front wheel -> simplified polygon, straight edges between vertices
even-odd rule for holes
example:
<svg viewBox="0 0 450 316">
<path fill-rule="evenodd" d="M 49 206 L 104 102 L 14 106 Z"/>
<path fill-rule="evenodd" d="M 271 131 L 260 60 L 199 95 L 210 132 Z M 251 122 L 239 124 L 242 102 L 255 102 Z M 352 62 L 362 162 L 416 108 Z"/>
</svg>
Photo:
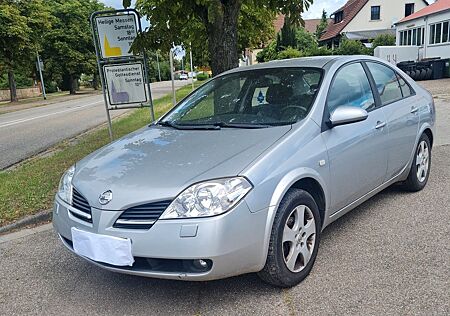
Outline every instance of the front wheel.
<svg viewBox="0 0 450 316">
<path fill-rule="evenodd" d="M 419 140 L 413 162 L 407 179 L 404 184 L 404 188 L 409 191 L 413 191 L 413 192 L 422 190 L 425 186 L 428 180 L 431 164 L 431 146 L 429 138 L 426 134 L 422 134 Z"/>
<path fill-rule="evenodd" d="M 258 274 L 264 281 L 273 285 L 281 287 L 291 287 L 296 285 L 306 278 L 310 272 L 316 258 L 320 239 L 321 222 L 320 215 L 316 202 L 308 192 L 300 189 L 290 189 L 286 194 L 279 206 L 274 221 L 271 234 L 268 253 L 265 266 Z"/>
</svg>

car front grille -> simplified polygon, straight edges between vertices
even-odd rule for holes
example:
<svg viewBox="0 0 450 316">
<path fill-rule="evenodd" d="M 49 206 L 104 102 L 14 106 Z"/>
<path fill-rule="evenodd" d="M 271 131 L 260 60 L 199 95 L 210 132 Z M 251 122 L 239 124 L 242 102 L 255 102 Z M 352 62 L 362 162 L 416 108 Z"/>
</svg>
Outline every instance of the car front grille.
<svg viewBox="0 0 450 316">
<path fill-rule="evenodd" d="M 87 222 L 92 223 L 92 217 L 91 208 L 88 201 L 74 188 L 73 187 L 72 200 L 72 207 L 75 209 L 69 209 L 70 213 L 75 217 L 79 219 Z"/>
<path fill-rule="evenodd" d="M 125 210 L 122 213 L 116 221 L 113 227 L 117 228 L 138 229 L 148 229 L 152 227 L 154 223 L 161 215 L 171 203 L 171 199 L 162 201 L 144 204 L 135 206 Z"/>
</svg>

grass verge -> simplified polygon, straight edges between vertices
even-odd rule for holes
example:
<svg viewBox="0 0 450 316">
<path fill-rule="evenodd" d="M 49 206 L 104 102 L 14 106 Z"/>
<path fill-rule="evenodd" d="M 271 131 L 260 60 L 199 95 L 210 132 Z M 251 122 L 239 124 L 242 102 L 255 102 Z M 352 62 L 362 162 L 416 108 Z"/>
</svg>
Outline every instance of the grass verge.
<svg viewBox="0 0 450 316">
<path fill-rule="evenodd" d="M 13 169 L 0 172 L 0 227 L 24 216 L 33 214 L 51 208 L 60 177 L 67 168 L 90 153 L 109 143 L 107 127 L 105 126 L 87 133 L 79 137 L 76 142 L 68 140 L 62 142 L 53 147 L 51 155 L 31 159 L 22 163 Z M 133 110 L 130 114 L 113 121 L 113 130 L 115 138 L 121 137 L 149 123 L 149 108 Z M 154 101 L 155 116 L 159 117 L 172 107 L 171 94 Z M 177 101 L 191 92 L 191 84 L 177 90 Z M 202 83 L 196 83 L 197 87 Z"/>
</svg>

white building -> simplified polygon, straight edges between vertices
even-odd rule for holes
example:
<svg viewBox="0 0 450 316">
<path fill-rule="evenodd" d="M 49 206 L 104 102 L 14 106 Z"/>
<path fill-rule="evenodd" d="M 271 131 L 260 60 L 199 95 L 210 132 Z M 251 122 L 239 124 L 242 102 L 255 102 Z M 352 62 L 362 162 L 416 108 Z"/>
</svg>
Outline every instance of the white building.
<svg viewBox="0 0 450 316">
<path fill-rule="evenodd" d="M 421 0 L 349 0 L 346 4 L 331 15 L 333 20 L 329 25 L 326 31 L 321 38 L 320 42 L 335 46 L 339 43 L 339 39 L 343 35 L 350 39 L 355 39 L 367 42 L 380 34 L 395 34 L 394 24 L 404 18 L 428 6 L 427 1 Z"/>
<path fill-rule="evenodd" d="M 396 44 L 401 46 L 408 45 L 415 45 L 419 46 L 419 55 L 425 58 L 439 57 L 444 58 L 450 58 L 450 0 L 437 0 L 436 2 L 425 8 L 409 16 L 404 18 L 397 23 L 396 34 Z"/>
</svg>

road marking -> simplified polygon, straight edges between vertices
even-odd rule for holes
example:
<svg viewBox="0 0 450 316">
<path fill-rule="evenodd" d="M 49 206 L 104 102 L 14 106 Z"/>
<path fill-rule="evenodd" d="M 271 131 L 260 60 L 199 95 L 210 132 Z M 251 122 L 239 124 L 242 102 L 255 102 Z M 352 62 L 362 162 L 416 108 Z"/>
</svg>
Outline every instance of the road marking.
<svg viewBox="0 0 450 316">
<path fill-rule="evenodd" d="M 102 103 L 104 102 L 102 101 L 99 101 L 95 102 L 72 108 L 47 114 L 37 116 L 29 118 L 23 119 L 19 119 L 7 122 L 2 125 L 0 125 L 0 128 L 19 124 L 34 120 L 64 113 L 72 112 L 77 111 L 83 108 L 97 104 Z"/>
<path fill-rule="evenodd" d="M 31 228 L 25 229 L 20 230 L 16 232 L 0 236 L 0 244 L 19 239 L 36 233 L 41 232 L 47 231 L 52 229 L 52 223 L 48 223 L 50 224 L 47 224 Z"/>
</svg>

